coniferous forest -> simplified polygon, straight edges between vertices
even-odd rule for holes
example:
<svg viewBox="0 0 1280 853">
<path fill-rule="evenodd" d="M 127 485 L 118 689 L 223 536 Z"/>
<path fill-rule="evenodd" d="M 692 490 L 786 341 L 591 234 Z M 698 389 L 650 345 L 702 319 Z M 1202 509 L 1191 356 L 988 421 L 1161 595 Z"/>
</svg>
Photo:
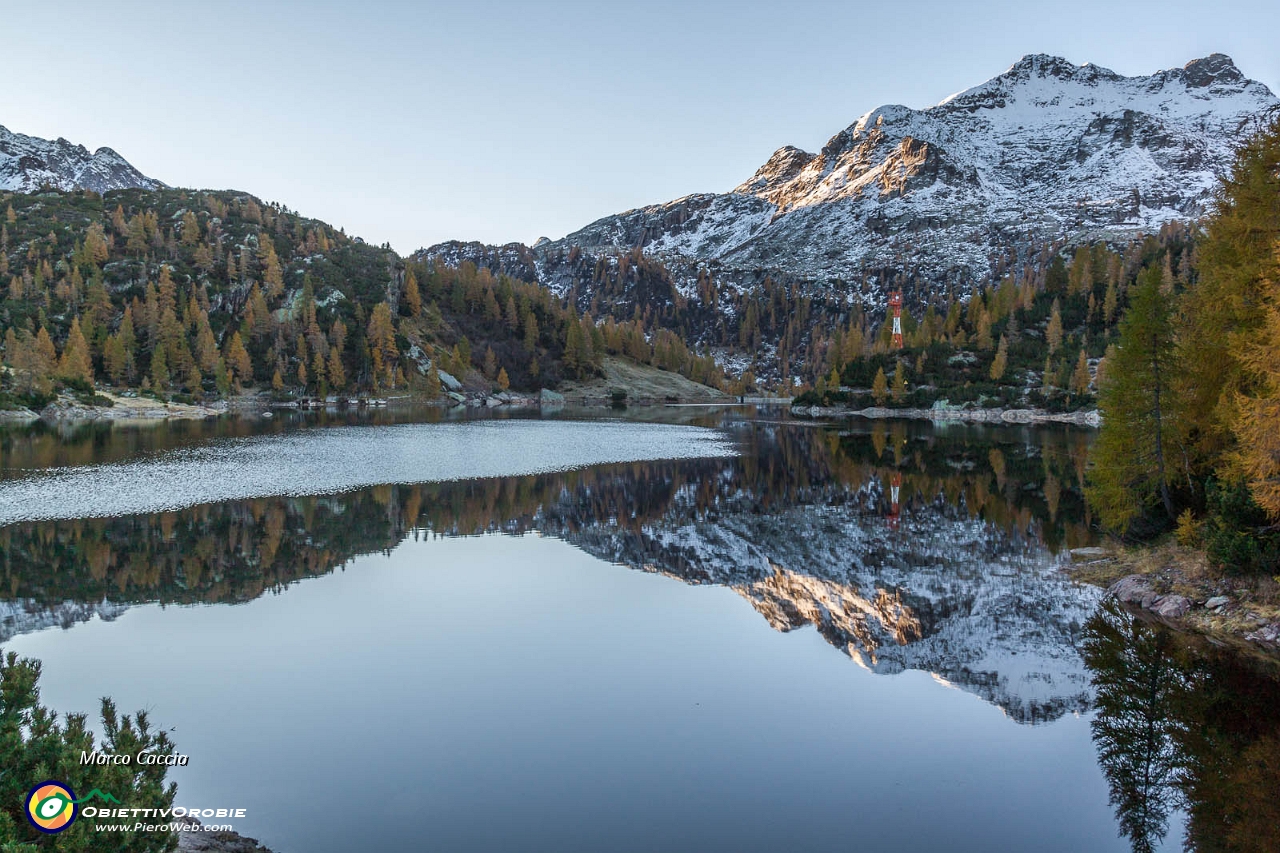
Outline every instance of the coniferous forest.
<svg viewBox="0 0 1280 853">
<path fill-rule="evenodd" d="M 239 193 L 166 191 L 49 192 L 0 196 L 0 281 L 4 282 L 0 313 L 6 370 L 2 403 L 42 407 L 62 388 L 94 401 L 94 384 L 186 402 L 223 398 L 249 390 L 296 396 L 384 394 L 412 387 L 429 396 L 439 396 L 441 371 L 483 387 L 535 389 L 596 373 L 603 355 L 614 351 L 719 386 L 723 376 L 712 360 L 696 356 L 670 332 L 650 334 L 637 322 L 583 317 L 545 289 L 463 263 L 452 269 L 428 262 L 406 262 L 388 248 L 372 246 L 321 223 Z"/>
</svg>

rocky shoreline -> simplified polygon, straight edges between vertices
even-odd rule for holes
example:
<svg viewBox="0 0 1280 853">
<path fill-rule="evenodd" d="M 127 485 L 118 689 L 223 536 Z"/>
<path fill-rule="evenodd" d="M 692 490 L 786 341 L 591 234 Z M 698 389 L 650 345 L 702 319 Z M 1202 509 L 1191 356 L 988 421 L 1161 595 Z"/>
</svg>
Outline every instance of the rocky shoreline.
<svg viewBox="0 0 1280 853">
<path fill-rule="evenodd" d="M 1080 548 L 1070 552 L 1077 563 L 1067 571 L 1077 580 L 1105 588 L 1108 595 L 1131 610 L 1157 620 L 1177 630 L 1202 634 L 1220 642 L 1280 655 L 1280 603 L 1273 594 L 1259 591 L 1269 580 L 1215 576 L 1196 564 L 1197 554 L 1189 560 L 1169 556 L 1174 550 L 1168 546 L 1139 555 L 1113 553 L 1103 548 Z"/>
<path fill-rule="evenodd" d="M 1270 651 L 1280 652 L 1280 619 L 1252 607 L 1250 603 L 1230 594 L 1221 594 L 1203 598 L 1195 598 L 1172 592 L 1161 592 L 1159 581 L 1143 575 L 1129 575 L 1119 580 L 1108 588 L 1108 594 L 1123 604 L 1146 611 L 1173 623 L 1174 627 L 1186 628 L 1211 635 L 1225 634 L 1254 644 Z"/>
<path fill-rule="evenodd" d="M 971 423 L 1027 424 L 1034 423 L 1062 423 L 1083 426 L 1096 427 L 1101 424 L 1101 418 L 1097 410 L 1085 410 L 1062 413 L 1055 413 L 1037 409 L 927 408 L 891 408 L 874 406 L 861 409 L 819 406 L 793 406 L 790 411 L 794 416 L 821 419 L 862 417 L 872 419 L 910 419 L 940 422 L 955 421 Z"/>
<path fill-rule="evenodd" d="M 206 405 L 165 402 L 145 397 L 127 397 L 99 392 L 97 396 L 110 402 L 107 404 L 88 403 L 70 394 L 62 394 L 38 412 L 24 407 L 0 410 L 0 422 L 28 422 L 36 420 L 57 421 L 88 420 L 135 421 L 147 421 L 167 419 L 201 419 L 225 414 L 231 408 L 227 402 L 221 401 Z"/>
</svg>

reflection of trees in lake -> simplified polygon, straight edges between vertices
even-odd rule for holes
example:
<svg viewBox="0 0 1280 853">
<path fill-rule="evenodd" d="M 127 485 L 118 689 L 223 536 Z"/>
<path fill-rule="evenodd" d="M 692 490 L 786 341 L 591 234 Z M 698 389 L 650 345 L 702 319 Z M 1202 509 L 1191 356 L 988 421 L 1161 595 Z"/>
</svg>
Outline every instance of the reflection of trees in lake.
<svg viewBox="0 0 1280 853">
<path fill-rule="evenodd" d="M 1097 715 L 1092 724 L 1094 742 L 1110 785 L 1110 798 L 1123 834 L 1131 840 L 1135 853 L 1151 853 L 1165 835 L 1175 802 L 1180 770 L 1175 745 L 1178 723 L 1173 715 L 1174 693 L 1181 685 L 1181 674 L 1169 659 L 1169 638 L 1165 632 L 1152 631 L 1111 604 L 1106 604 L 1090 622 L 1083 655 L 1093 674 Z"/>
<path fill-rule="evenodd" d="M 1174 633 L 1109 604 L 1086 625 L 1085 658 L 1094 675 L 1097 717 L 1092 725 L 1100 763 L 1111 785 L 1111 798 L 1121 830 L 1139 853 L 1152 850 L 1166 834 L 1170 814 L 1181 807 L 1187 814 L 1185 848 L 1200 853 L 1274 853 L 1280 845 L 1280 666 Z"/>
<path fill-rule="evenodd" d="M 1055 551 L 1060 547 L 1076 547 L 1090 540 L 1088 507 L 1082 490 L 1091 434 L 1075 428 L 995 428 L 958 424 L 920 425 L 906 421 L 855 422 L 840 434 L 840 454 L 853 466 L 870 464 L 881 471 L 887 465 L 904 474 L 903 498 L 915 505 L 931 502 L 940 494 L 949 504 L 966 507 L 972 515 L 1006 529 L 1037 529 L 1044 544 Z"/>
<path fill-rule="evenodd" d="M 447 418 L 442 410 L 432 407 L 407 411 L 379 409 L 341 411 L 280 411 L 272 420 L 232 417 L 191 420 L 182 419 L 119 423 L 108 420 L 8 423 L 0 422 L 0 478 L 24 474 L 26 470 L 119 462 L 162 452 L 203 446 L 212 441 L 285 433 L 318 426 L 391 424 L 401 422 L 436 422 Z"/>
</svg>

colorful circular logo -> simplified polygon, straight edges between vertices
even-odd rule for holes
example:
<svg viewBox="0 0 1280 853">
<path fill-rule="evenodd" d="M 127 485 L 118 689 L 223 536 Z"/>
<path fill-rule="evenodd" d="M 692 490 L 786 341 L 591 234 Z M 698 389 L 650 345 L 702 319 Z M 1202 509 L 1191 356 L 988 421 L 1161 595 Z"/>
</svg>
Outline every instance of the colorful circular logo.
<svg viewBox="0 0 1280 853">
<path fill-rule="evenodd" d="M 75 793 L 66 785 L 55 780 L 49 780 L 35 786 L 30 790 L 26 802 L 26 810 L 29 821 L 41 832 L 52 834 L 60 832 L 68 827 L 74 822 L 77 813 Z"/>
</svg>

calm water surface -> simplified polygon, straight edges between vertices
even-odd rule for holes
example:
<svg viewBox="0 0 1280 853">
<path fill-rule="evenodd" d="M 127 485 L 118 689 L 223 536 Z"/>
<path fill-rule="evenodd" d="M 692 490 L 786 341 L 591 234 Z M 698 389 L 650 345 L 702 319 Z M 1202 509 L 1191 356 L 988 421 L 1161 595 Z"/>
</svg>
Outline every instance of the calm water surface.
<svg viewBox="0 0 1280 853">
<path fill-rule="evenodd" d="M 57 709 L 92 711 L 103 694 L 169 728 L 191 765 L 174 770 L 181 802 L 246 804 L 250 815 L 235 826 L 283 853 L 294 851 L 538 850 L 1113 851 L 1198 849 L 1277 850 L 1265 775 L 1280 756 L 1280 688 L 1268 667 L 1190 642 L 1102 606 L 1097 592 L 1064 580 L 1066 549 L 1091 542 L 1081 491 L 1088 432 L 871 423 L 830 429 L 729 413 L 684 412 L 679 423 L 526 419 L 437 424 L 351 421 L 314 430 L 306 420 L 13 431 L 0 435 L 0 540 L 6 591 L 0 598 L 0 642 L 44 662 L 43 699 Z"/>
</svg>

